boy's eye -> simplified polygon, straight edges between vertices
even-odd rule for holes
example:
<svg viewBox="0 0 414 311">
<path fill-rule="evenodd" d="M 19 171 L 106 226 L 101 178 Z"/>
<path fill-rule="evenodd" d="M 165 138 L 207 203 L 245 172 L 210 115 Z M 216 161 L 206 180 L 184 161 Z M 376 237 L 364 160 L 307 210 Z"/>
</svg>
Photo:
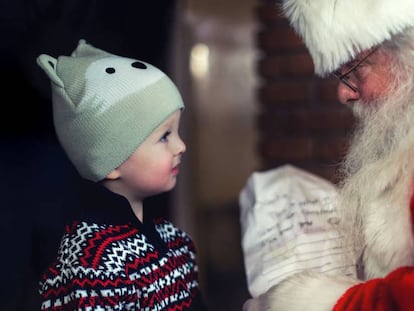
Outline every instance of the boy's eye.
<svg viewBox="0 0 414 311">
<path fill-rule="evenodd" d="M 171 133 L 172 132 L 168 131 L 164 133 L 160 139 L 161 142 L 165 142 L 168 141 L 168 137 Z"/>
</svg>

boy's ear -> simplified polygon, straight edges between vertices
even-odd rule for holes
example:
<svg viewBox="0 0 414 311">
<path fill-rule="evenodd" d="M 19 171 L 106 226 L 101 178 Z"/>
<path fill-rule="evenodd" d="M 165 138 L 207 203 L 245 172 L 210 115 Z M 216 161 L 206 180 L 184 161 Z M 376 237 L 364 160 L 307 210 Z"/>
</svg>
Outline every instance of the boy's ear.
<svg viewBox="0 0 414 311">
<path fill-rule="evenodd" d="M 110 173 L 106 175 L 105 179 L 110 180 L 114 180 L 119 178 L 120 177 L 120 173 L 119 170 L 115 169 L 110 172 Z"/>
</svg>

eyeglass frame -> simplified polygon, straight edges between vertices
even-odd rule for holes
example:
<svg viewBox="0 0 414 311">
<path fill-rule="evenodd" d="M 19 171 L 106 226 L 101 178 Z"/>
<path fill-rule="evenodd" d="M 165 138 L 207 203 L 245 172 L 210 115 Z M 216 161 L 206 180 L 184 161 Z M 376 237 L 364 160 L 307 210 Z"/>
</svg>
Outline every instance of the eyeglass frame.
<svg viewBox="0 0 414 311">
<path fill-rule="evenodd" d="M 354 92 L 357 93 L 358 89 L 349 82 L 348 83 L 349 77 L 349 75 L 356 70 L 373 54 L 379 49 L 377 48 L 376 48 L 372 50 L 348 70 L 344 73 L 340 73 L 340 69 L 342 66 L 337 70 L 333 72 L 333 76 L 348 87 Z"/>
</svg>

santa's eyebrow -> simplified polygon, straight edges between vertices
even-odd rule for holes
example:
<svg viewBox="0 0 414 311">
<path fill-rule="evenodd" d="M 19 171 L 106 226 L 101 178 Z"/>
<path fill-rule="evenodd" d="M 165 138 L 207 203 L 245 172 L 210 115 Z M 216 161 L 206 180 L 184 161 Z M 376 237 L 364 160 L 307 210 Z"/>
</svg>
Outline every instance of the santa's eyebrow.
<svg viewBox="0 0 414 311">
<path fill-rule="evenodd" d="M 378 49 L 379 48 L 374 48 L 376 49 L 372 49 L 363 55 L 359 55 L 358 57 L 346 64 L 346 66 L 351 67 L 355 67 L 355 65 L 359 66 L 367 62 L 368 64 L 369 62 L 369 56 L 370 56 L 375 53 Z"/>
</svg>

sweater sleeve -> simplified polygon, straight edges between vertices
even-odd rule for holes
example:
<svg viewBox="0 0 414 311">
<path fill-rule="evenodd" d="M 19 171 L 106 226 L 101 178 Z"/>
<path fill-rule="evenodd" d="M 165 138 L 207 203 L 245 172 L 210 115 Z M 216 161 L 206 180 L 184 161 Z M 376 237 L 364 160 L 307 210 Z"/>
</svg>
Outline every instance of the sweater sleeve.
<svg viewBox="0 0 414 311">
<path fill-rule="evenodd" d="M 334 308 L 334 311 L 356 311 L 360 310 L 369 311 L 388 311 L 399 310 L 403 311 L 410 310 L 414 310 L 414 267 L 401 267 L 392 272 L 384 278 L 373 279 L 363 283 L 358 284 L 348 289 L 343 296 L 339 299 Z"/>
<path fill-rule="evenodd" d="M 135 288 L 127 278 L 108 276 L 108 272 L 88 269 L 91 270 L 79 268 L 70 271 L 66 270 L 64 274 L 56 275 L 54 278 L 49 274 L 48 280 L 42 284 L 40 291 L 42 300 L 41 310 L 120 310 L 124 310 L 128 304 L 138 306 L 138 298 Z M 51 268 L 48 273 L 54 273 Z"/>
</svg>

